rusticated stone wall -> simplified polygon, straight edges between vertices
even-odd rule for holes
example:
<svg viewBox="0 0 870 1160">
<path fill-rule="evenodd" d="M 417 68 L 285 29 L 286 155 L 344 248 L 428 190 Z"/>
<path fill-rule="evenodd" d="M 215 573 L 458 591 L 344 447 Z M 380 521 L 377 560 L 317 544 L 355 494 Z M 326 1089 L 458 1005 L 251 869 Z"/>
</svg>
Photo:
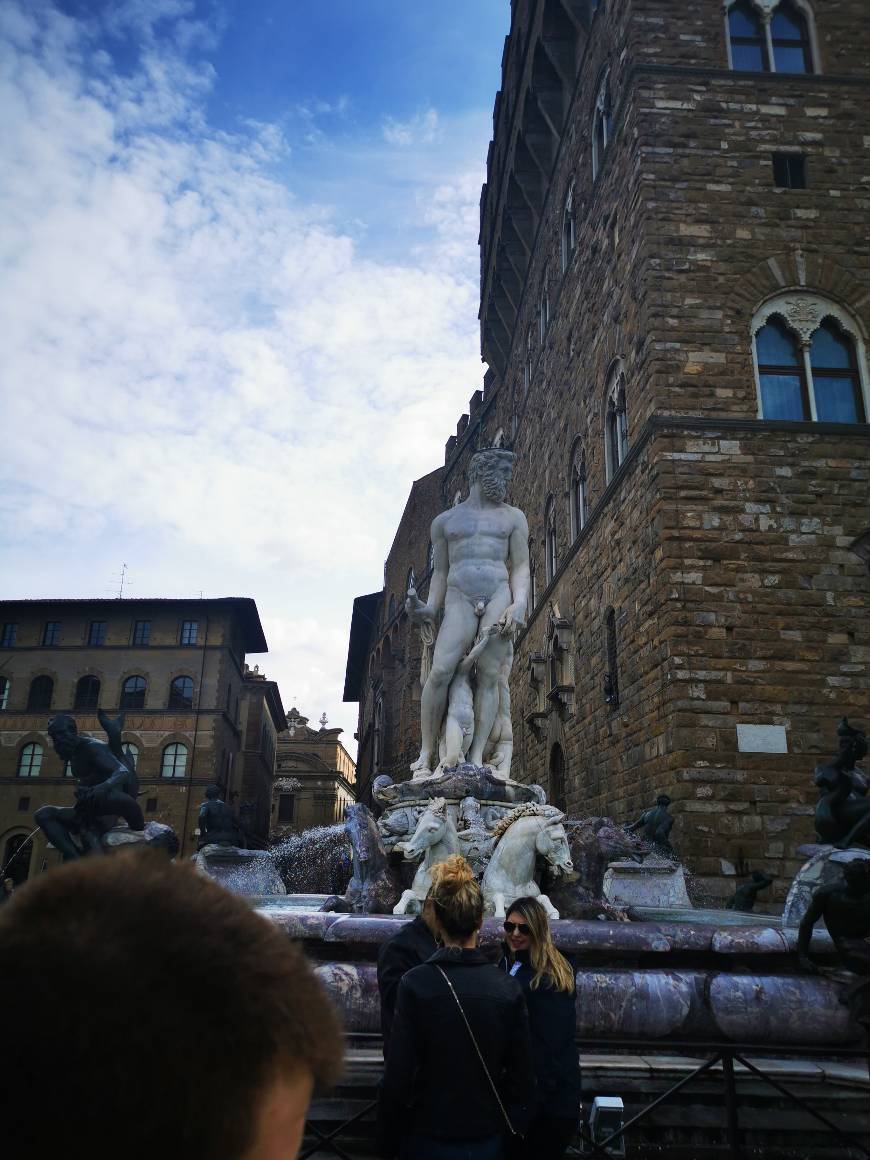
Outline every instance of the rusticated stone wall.
<svg viewBox="0 0 870 1160">
<path fill-rule="evenodd" d="M 702 891 L 724 898 L 747 869 L 765 869 L 777 879 L 761 905 L 777 907 L 800 860 L 795 848 L 812 838 L 812 766 L 833 751 L 841 714 L 870 725 L 870 573 L 853 545 L 870 527 L 870 426 L 772 422 L 760 419 L 752 350 L 752 316 L 775 295 L 830 302 L 847 317 L 864 364 L 870 329 L 870 138 L 859 128 L 870 119 L 870 29 L 862 0 L 832 0 L 816 7 L 815 75 L 731 72 L 720 0 L 600 2 L 595 13 L 560 0 L 516 3 L 481 208 L 482 350 L 490 365 L 483 393 L 449 439 L 440 493 L 443 507 L 463 493 L 470 452 L 500 436 L 519 453 L 510 499 L 528 514 L 539 605 L 518 645 L 512 683 L 516 745 L 513 776 L 553 788 L 559 746 L 565 765 L 564 796 L 571 811 L 634 818 L 662 789 L 674 797 L 675 840 Z M 604 454 L 607 385 L 617 366 L 624 374 L 629 456 L 609 481 Z M 595 102 L 609 68 L 613 134 L 595 175 L 591 151 Z M 590 521 L 576 540 L 570 519 L 570 467 L 578 451 L 585 462 Z M 776 189 L 771 162 L 775 151 L 806 154 L 807 189 Z M 612 608 L 616 631 L 619 704 L 607 704 L 605 620 Z M 557 575 L 547 588 L 544 515 L 549 501 L 555 514 Z M 572 190 L 576 247 L 563 271 L 561 227 L 568 190 Z M 763 726 L 763 735 L 738 743 L 737 726 Z M 555 145 L 545 139 L 542 114 L 557 131 Z"/>
</svg>

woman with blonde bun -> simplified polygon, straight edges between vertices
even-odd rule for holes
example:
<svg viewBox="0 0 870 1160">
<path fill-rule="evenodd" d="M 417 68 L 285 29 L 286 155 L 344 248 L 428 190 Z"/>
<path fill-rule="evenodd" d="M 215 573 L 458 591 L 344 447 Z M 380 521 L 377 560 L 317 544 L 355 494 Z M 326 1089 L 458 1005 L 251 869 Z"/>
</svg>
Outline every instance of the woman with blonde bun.
<svg viewBox="0 0 870 1160">
<path fill-rule="evenodd" d="M 382 1156 L 404 1160 L 504 1160 L 506 1138 L 522 1127 L 524 1105 L 533 1085 L 526 1006 L 519 985 L 485 957 L 476 945 L 483 918 L 483 897 L 469 864 L 458 854 L 435 866 L 429 897 L 443 945 L 425 963 L 407 972 L 399 985 L 389 1051 L 379 1105 L 378 1122 Z"/>
<path fill-rule="evenodd" d="M 578 1128 L 581 1096 L 579 1056 L 575 1040 L 575 981 L 573 968 L 553 943 L 547 912 L 536 898 L 524 897 L 512 901 L 504 923 L 506 950 L 501 966 L 521 985 L 528 1008 L 536 1086 L 524 1139 L 515 1141 L 509 1153 L 511 1160 L 561 1160 Z"/>
</svg>

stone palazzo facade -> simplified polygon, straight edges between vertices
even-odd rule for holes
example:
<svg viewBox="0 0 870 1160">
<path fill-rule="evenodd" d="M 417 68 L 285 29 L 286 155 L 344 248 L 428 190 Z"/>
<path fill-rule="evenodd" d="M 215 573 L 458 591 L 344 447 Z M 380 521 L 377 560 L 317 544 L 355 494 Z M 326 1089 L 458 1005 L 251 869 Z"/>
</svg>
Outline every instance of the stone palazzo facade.
<svg viewBox="0 0 870 1160">
<path fill-rule="evenodd" d="M 774 875 L 774 905 L 801 862 L 795 847 L 812 838 L 812 767 L 835 746 L 836 722 L 844 713 L 865 725 L 870 717 L 868 529 L 870 525 L 870 371 L 870 135 L 870 32 L 864 0 L 727 0 L 601 0 L 514 0 L 481 202 L 481 349 L 489 369 L 447 445 L 444 465 L 416 485 L 385 569 L 385 589 L 356 601 L 345 698 L 360 701 L 360 786 L 381 770 L 404 777 L 419 712 L 419 644 L 400 611 L 406 574 L 425 577 L 430 515 L 465 495 L 468 457 L 479 445 L 510 445 L 518 454 L 509 500 L 529 515 L 535 602 L 513 666 L 514 778 L 541 784 L 574 814 L 632 819 L 663 790 L 674 798 L 674 842 L 704 891 L 724 897 L 750 868 Z"/>
<path fill-rule="evenodd" d="M 136 759 L 144 819 L 170 824 L 179 836 L 182 856 L 196 852 L 198 812 L 207 785 L 217 783 L 239 819 L 251 846 L 265 845 L 268 836 L 278 731 L 284 726 L 284 712 L 276 684 L 247 668 L 246 654 L 266 652 L 267 647 L 255 602 L 249 598 L 203 599 L 164 599 L 0 600 L 0 866 L 5 864 L 34 828 L 33 814 L 42 805 L 73 805 L 74 787 L 45 732 L 49 718 L 57 712 L 73 713 L 80 731 L 106 740 L 96 712 L 100 709 L 113 718 L 124 712 L 123 742 Z M 10 864 L 9 875 L 19 882 L 60 860 L 38 832 L 27 849 Z"/>
</svg>

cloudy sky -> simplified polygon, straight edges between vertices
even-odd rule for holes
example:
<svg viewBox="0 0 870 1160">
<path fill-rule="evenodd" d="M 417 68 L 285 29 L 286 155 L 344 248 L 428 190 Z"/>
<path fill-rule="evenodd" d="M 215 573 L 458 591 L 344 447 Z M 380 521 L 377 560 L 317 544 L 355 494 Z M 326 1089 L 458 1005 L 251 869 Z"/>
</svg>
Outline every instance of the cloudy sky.
<svg viewBox="0 0 870 1160">
<path fill-rule="evenodd" d="M 509 8 L 506 0 L 32 0 L 0 0 L 0 323 L 4 339 L 0 356 L 0 597 L 115 596 L 121 565 L 128 564 L 129 596 L 252 595 L 258 603 L 271 653 L 250 659 L 278 681 L 285 704 L 344 728 L 351 748 L 357 706 L 341 703 L 352 599 L 381 586 L 383 562 L 412 481 L 443 461 L 443 444 L 482 378 L 477 329 L 478 203 Z"/>
</svg>

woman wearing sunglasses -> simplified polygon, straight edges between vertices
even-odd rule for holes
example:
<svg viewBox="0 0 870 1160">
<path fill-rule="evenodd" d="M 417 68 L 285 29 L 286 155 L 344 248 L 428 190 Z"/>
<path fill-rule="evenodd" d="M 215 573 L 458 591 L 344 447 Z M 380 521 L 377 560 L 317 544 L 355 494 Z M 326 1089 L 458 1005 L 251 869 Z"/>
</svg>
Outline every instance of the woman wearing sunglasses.
<svg viewBox="0 0 870 1160">
<path fill-rule="evenodd" d="M 527 1002 L 532 1045 L 532 1057 L 537 1081 L 529 1124 L 523 1140 L 514 1140 L 510 1160 L 560 1160 L 578 1128 L 581 1096 L 579 1058 L 575 1040 L 575 984 L 573 968 L 553 943 L 546 911 L 536 899 L 524 896 L 511 903 L 504 925 L 506 952 L 501 965 L 521 986 Z"/>
<path fill-rule="evenodd" d="M 408 971 L 400 981 L 377 1118 L 382 1155 L 407 1160 L 504 1160 L 504 1138 L 521 1129 L 533 1079 L 527 1011 L 520 987 L 503 973 L 476 947 L 483 918 L 483 896 L 469 864 L 457 854 L 434 866 L 429 895 L 442 945 L 426 962 Z"/>
</svg>

